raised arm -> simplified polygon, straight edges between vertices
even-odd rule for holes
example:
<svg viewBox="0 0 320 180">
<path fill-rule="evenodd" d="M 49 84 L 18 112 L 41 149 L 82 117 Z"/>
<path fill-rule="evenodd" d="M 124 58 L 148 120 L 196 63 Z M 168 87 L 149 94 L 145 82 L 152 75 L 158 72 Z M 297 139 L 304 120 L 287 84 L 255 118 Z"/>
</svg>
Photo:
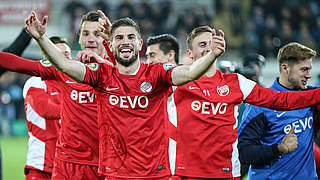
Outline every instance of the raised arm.
<svg viewBox="0 0 320 180">
<path fill-rule="evenodd" d="M 46 15 L 43 19 L 41 23 L 37 17 L 36 18 L 36 14 L 33 10 L 30 15 L 26 20 L 26 24 L 25 28 L 26 30 L 37 42 L 44 54 L 50 62 L 54 65 L 56 69 L 66 74 L 76 81 L 81 82 L 84 80 L 85 73 L 86 69 L 85 70 L 85 65 L 80 62 L 68 60 L 50 40 L 45 34 L 48 20 L 48 18 Z"/>
<path fill-rule="evenodd" d="M 195 61 L 190 65 L 185 65 L 179 66 L 174 69 L 172 73 L 172 81 L 174 85 L 182 85 L 199 78 L 211 67 L 219 56 L 225 52 L 225 47 L 226 45 L 224 37 L 224 34 L 222 30 L 219 30 L 219 35 L 217 35 L 215 30 L 213 28 L 212 33 L 213 38 L 212 36 L 211 52 L 210 52 L 204 56 Z"/>
</svg>

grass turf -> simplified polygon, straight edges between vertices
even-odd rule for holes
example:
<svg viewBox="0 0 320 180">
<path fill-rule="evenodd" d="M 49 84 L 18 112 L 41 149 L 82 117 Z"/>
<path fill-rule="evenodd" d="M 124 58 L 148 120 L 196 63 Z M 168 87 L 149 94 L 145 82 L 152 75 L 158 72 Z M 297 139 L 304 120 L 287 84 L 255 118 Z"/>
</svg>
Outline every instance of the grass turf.
<svg viewBox="0 0 320 180">
<path fill-rule="evenodd" d="M 21 180 L 25 179 L 24 172 L 24 168 L 26 159 L 27 149 L 27 141 L 28 141 L 27 137 L 1 137 L 0 135 L 0 140 L 2 160 L 2 176 L 3 180 Z"/>
</svg>

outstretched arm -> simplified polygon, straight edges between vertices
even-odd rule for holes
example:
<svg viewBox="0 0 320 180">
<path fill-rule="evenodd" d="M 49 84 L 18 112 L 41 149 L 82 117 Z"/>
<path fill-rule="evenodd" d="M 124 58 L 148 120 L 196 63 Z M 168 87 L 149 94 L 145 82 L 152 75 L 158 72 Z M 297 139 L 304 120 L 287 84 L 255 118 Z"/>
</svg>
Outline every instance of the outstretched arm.
<svg viewBox="0 0 320 180">
<path fill-rule="evenodd" d="M 225 42 L 224 35 L 223 31 L 219 30 L 219 35 L 217 35 L 215 30 L 213 28 L 212 33 L 213 37 L 212 38 L 211 52 L 210 52 L 204 56 L 199 59 L 195 61 L 190 65 L 184 65 L 176 67 L 172 72 L 172 81 L 174 85 L 182 85 L 199 78 L 206 72 L 221 54 L 224 53 L 226 44 Z"/>
<path fill-rule="evenodd" d="M 30 35 L 35 39 L 43 52 L 47 58 L 55 67 L 58 70 L 66 74 L 76 81 L 82 82 L 84 79 L 86 68 L 85 70 L 85 65 L 80 62 L 76 61 L 71 61 L 66 58 L 59 50 L 50 40 L 46 35 L 45 35 L 48 18 L 46 15 L 43 19 L 41 23 L 37 17 L 36 18 L 36 14 L 33 10 L 30 15 L 26 20 L 26 24 L 25 28 Z"/>
<path fill-rule="evenodd" d="M 19 73 L 26 74 L 34 76 L 40 76 L 38 65 L 39 62 L 26 59 L 23 58 L 10 53 L 2 52 L 0 52 L 0 68 Z"/>
</svg>

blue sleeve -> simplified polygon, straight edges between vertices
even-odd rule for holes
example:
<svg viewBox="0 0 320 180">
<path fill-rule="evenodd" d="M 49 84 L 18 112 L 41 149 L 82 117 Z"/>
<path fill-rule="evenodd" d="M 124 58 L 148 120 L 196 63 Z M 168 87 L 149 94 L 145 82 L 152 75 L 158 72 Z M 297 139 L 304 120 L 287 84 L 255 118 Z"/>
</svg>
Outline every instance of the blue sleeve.
<svg viewBox="0 0 320 180">
<path fill-rule="evenodd" d="M 238 145 L 239 155 L 240 162 L 246 164 L 260 165 L 268 163 L 269 161 L 279 157 L 280 155 L 279 150 L 278 152 L 277 143 L 270 146 L 264 145 L 261 143 L 261 139 L 262 139 L 264 135 L 264 131 L 267 126 L 267 122 L 262 108 L 255 106 L 247 104 L 244 112 L 242 118 L 242 123 L 239 129 L 239 141 Z"/>
</svg>

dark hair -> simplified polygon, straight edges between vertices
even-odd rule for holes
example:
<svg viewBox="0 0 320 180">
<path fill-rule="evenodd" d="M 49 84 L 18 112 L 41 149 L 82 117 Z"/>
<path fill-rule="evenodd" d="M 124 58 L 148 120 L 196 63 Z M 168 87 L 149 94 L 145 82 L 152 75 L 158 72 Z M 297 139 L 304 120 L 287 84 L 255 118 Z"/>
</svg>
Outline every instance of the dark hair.
<svg viewBox="0 0 320 180">
<path fill-rule="evenodd" d="M 212 30 L 209 26 L 201 26 L 199 27 L 198 27 L 192 30 L 191 33 L 188 34 L 186 42 L 187 46 L 188 49 L 192 49 L 192 43 L 195 38 L 200 34 L 206 32 L 210 32 L 211 34 Z"/>
<path fill-rule="evenodd" d="M 260 67 L 264 66 L 265 62 L 265 58 L 261 54 L 255 53 L 249 53 L 251 54 L 247 54 L 243 59 L 243 66 L 246 67 L 255 65 L 255 64 L 259 66 Z"/>
<path fill-rule="evenodd" d="M 169 34 L 161 34 L 163 35 L 153 36 L 148 38 L 147 43 L 147 47 L 154 44 L 159 44 L 159 49 L 163 51 L 164 54 L 168 54 L 170 50 L 174 50 L 175 54 L 175 60 L 176 64 L 179 64 L 179 45 L 176 38 L 173 35 Z"/>
<path fill-rule="evenodd" d="M 66 38 L 59 36 L 53 36 L 49 38 L 51 42 L 55 43 L 53 44 L 64 43 L 68 45 L 67 40 Z"/>
<path fill-rule="evenodd" d="M 91 11 L 89 12 L 82 16 L 82 17 L 79 27 L 79 34 L 81 31 L 82 24 L 86 21 L 93 22 L 98 22 L 98 20 L 101 16 L 95 11 Z"/>
<path fill-rule="evenodd" d="M 287 64 L 291 65 L 295 64 L 299 62 L 299 60 L 306 60 L 312 58 L 314 58 L 316 55 L 316 51 L 310 48 L 296 42 L 293 42 L 286 45 L 280 49 L 277 56 L 277 60 L 279 64 L 279 68 L 283 63 L 289 63 Z"/>
<path fill-rule="evenodd" d="M 118 28 L 122 26 L 125 26 L 134 27 L 138 33 L 139 38 L 141 39 L 140 31 L 139 27 L 136 22 L 131 19 L 132 18 L 127 17 L 126 18 L 122 18 L 117 20 L 113 22 L 110 33 L 110 37 L 112 38 L 110 38 L 112 41 L 113 37 L 114 31 Z"/>
</svg>

